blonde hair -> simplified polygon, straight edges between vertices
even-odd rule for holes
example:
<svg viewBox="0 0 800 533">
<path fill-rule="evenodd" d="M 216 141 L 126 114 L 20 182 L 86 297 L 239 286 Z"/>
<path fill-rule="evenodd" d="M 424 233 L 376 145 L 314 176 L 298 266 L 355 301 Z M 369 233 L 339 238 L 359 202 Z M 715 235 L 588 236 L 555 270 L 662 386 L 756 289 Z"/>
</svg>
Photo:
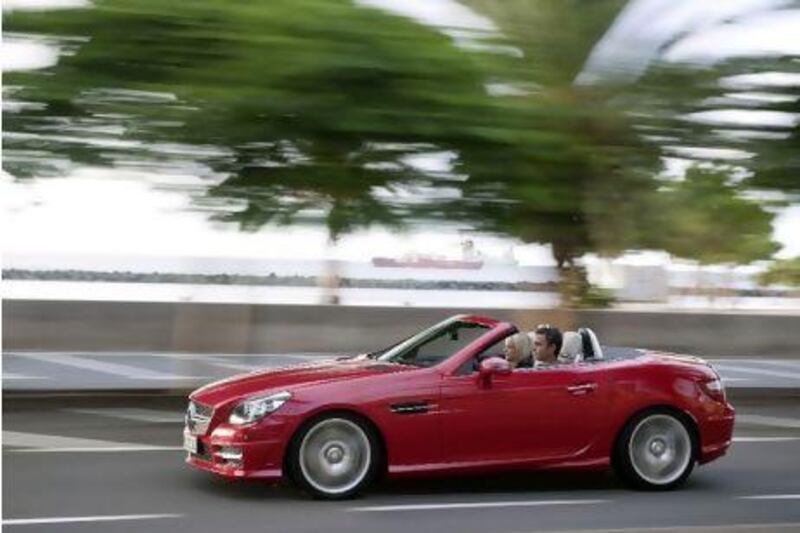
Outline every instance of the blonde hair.
<svg viewBox="0 0 800 533">
<path fill-rule="evenodd" d="M 506 345 L 510 344 L 514 346 L 519 355 L 519 361 L 523 360 L 532 355 L 532 345 L 531 340 L 527 334 L 520 332 L 507 337 L 505 341 Z"/>
</svg>

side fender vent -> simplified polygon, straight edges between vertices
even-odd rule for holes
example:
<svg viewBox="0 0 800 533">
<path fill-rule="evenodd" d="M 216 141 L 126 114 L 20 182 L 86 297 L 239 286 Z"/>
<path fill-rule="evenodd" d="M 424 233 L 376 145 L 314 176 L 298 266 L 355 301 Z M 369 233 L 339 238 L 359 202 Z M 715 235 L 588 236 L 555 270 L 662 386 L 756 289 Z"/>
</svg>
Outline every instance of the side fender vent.
<svg viewBox="0 0 800 533">
<path fill-rule="evenodd" d="M 393 413 L 400 414 L 421 414 L 429 412 L 430 408 L 430 404 L 426 401 L 419 402 L 414 402 L 395 404 L 391 405 L 390 409 Z"/>
</svg>

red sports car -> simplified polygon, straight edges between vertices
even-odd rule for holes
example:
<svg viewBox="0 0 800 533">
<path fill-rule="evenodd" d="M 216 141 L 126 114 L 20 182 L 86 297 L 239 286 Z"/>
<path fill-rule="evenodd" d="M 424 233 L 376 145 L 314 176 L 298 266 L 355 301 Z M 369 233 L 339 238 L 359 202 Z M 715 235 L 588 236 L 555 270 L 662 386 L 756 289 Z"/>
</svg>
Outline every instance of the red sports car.
<svg viewBox="0 0 800 533">
<path fill-rule="evenodd" d="M 479 316 L 456 315 L 384 350 L 352 357 L 254 372 L 205 386 L 191 393 L 183 439 L 189 465 L 231 478 L 289 479 L 314 496 L 331 499 L 352 497 L 381 474 L 391 477 L 508 470 L 570 468 L 599 469 L 613 467 L 629 484 L 646 489 L 672 489 L 685 481 L 694 467 L 724 455 L 731 443 L 734 415 L 717 372 L 702 359 L 627 348 L 601 347 L 591 330 L 583 330 L 583 348 L 572 363 L 540 368 L 512 368 L 502 356 L 504 340 L 518 331 L 513 324 Z"/>
</svg>

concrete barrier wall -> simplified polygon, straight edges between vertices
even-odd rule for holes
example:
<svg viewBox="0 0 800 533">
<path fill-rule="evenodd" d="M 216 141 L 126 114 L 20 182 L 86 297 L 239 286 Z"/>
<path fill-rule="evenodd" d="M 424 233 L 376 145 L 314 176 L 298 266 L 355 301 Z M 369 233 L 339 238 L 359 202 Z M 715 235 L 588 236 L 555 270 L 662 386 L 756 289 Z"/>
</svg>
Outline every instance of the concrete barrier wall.
<svg viewBox="0 0 800 533">
<path fill-rule="evenodd" d="M 59 301 L 5 300 L 3 304 L 3 347 L 5 351 L 28 350 L 57 351 L 169 351 L 219 353 L 330 352 L 341 353 L 366 351 L 388 345 L 454 313 L 454 309 L 328 306 Z M 733 314 L 601 311 L 580 311 L 481 309 L 477 313 L 513 321 L 523 329 L 532 329 L 537 323 L 548 322 L 566 329 L 584 325 L 594 328 L 604 344 L 636 346 L 704 355 L 735 356 L 800 357 L 800 315 Z"/>
</svg>

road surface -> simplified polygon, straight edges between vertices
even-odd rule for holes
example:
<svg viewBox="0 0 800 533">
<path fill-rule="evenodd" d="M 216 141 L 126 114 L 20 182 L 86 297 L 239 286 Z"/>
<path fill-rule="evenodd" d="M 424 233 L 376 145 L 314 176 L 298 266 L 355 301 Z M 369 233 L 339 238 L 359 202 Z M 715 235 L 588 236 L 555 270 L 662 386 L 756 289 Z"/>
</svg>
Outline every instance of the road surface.
<svg viewBox="0 0 800 533">
<path fill-rule="evenodd" d="M 726 457 L 696 470 L 685 489 L 664 494 L 630 491 L 609 474 L 545 473 L 381 483 L 360 499 L 342 502 L 317 502 L 290 488 L 250 482 L 227 482 L 187 467 L 180 446 L 183 397 L 120 396 L 112 397 L 6 398 L 4 402 L 3 447 L 3 523 L 5 531 L 99 533 L 143 531 L 176 533 L 295 532 L 461 532 L 595 531 L 616 530 L 647 532 L 800 531 L 800 407 L 791 399 L 754 400 L 738 405 L 739 418 L 733 447 Z"/>
</svg>

